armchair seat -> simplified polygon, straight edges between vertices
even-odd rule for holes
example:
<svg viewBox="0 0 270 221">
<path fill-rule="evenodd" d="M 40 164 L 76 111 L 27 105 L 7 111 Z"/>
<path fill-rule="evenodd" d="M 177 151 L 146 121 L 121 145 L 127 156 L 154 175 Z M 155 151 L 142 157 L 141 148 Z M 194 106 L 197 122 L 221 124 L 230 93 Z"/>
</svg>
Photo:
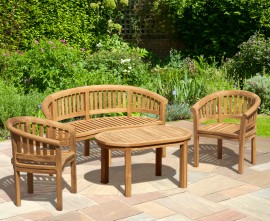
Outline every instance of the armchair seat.
<svg viewBox="0 0 270 221">
<path fill-rule="evenodd" d="M 224 139 L 228 138 L 229 139 L 239 139 L 240 130 L 240 126 L 239 124 L 229 123 L 212 123 L 214 124 L 205 125 L 201 126 L 201 124 L 198 129 L 198 133 L 203 134 L 206 136 L 208 135 L 210 137 L 219 137 Z"/>
</svg>

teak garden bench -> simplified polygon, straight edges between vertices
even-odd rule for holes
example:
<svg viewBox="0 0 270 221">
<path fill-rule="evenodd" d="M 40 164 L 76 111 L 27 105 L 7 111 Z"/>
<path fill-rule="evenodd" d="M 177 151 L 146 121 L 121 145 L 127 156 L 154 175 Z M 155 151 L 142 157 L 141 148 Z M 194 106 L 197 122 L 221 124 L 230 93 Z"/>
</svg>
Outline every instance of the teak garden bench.
<svg viewBox="0 0 270 221">
<path fill-rule="evenodd" d="M 222 159 L 222 140 L 225 139 L 234 140 L 239 142 L 239 154 L 238 173 L 242 174 L 244 166 L 244 147 L 246 140 L 251 139 L 252 154 L 251 161 L 254 165 L 256 161 L 256 121 L 257 111 L 261 103 L 260 97 L 253 93 L 241 90 L 229 90 L 217 92 L 208 95 L 197 102 L 191 109 L 193 114 L 194 130 L 194 166 L 198 168 L 199 162 L 199 137 L 206 137 L 215 138 L 219 141 L 217 142 L 218 152 L 218 158 Z M 239 122 L 233 123 L 224 122 L 224 119 L 238 119 Z M 216 122 L 204 125 L 202 123 L 210 120 L 214 120 Z"/>
<path fill-rule="evenodd" d="M 95 135 L 101 132 L 111 130 L 125 128 L 141 127 L 153 125 L 165 125 L 165 118 L 166 106 L 168 102 L 167 99 L 158 94 L 142 88 L 132 86 L 114 85 L 94 85 L 90 86 L 78 87 L 57 92 L 46 97 L 42 103 L 42 110 L 46 118 L 51 120 L 64 122 L 67 124 L 75 126 L 76 130 L 76 134 L 75 137 L 76 141 L 85 141 L 85 147 L 84 152 L 86 156 L 89 156 L 90 148 L 90 139 L 95 137 Z"/>
</svg>

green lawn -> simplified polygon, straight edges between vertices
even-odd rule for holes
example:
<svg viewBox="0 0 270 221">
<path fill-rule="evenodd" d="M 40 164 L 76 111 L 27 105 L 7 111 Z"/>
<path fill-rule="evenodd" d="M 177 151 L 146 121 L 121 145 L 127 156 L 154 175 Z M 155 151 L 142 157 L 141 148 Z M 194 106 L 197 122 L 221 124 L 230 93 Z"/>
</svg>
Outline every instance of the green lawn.
<svg viewBox="0 0 270 221">
<path fill-rule="evenodd" d="M 257 118 L 257 135 L 260 136 L 265 137 L 269 137 L 270 139 L 270 116 L 266 115 L 258 115 Z"/>
</svg>

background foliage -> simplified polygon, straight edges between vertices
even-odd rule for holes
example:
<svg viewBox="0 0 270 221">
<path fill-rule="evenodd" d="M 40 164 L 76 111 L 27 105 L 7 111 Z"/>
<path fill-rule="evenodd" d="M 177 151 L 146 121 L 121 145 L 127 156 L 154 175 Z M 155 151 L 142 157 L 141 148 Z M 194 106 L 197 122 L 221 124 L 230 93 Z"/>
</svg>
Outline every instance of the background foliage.
<svg viewBox="0 0 270 221">
<path fill-rule="evenodd" d="M 3 129 L 8 118 L 21 115 L 42 116 L 38 106 L 47 95 L 56 91 L 84 85 L 113 84 L 133 85 L 149 89 L 166 97 L 169 101 L 167 112 L 167 120 L 174 120 L 190 118 L 189 107 L 205 95 L 219 90 L 241 88 L 257 93 L 262 98 L 261 113 L 270 114 L 269 92 L 270 56 L 269 32 L 270 28 L 270 3 L 265 0 L 219 0 L 149 0 L 146 7 L 137 7 L 138 14 L 132 18 L 134 27 L 138 31 L 135 35 L 139 34 L 138 26 L 144 25 L 152 28 L 157 31 L 164 31 L 184 40 L 187 47 L 186 51 L 180 52 L 172 49 L 167 61 L 162 62 L 155 60 L 153 55 L 146 50 L 125 42 L 118 36 L 121 29 L 120 20 L 122 16 L 122 10 L 128 5 L 128 0 L 79 0 L 62 1 L 58 0 L 1 0 L 0 5 L 0 137 L 5 137 L 7 133 Z M 136 6 L 147 2 L 146 0 L 136 0 Z M 222 59 L 226 57 L 231 57 L 231 59 Z"/>
<path fill-rule="evenodd" d="M 30 48 L 34 39 L 38 40 L 45 37 L 52 39 L 64 39 L 69 42 L 82 48 L 92 49 L 98 42 L 98 38 L 101 36 L 117 32 L 122 28 L 116 21 L 117 18 L 121 17 L 121 9 L 127 5 L 129 1 L 123 0 L 108 0 L 104 1 L 92 0 L 90 2 L 86 0 L 71 0 L 67 1 L 57 0 L 33 0 L 29 1 L 25 0 L 0 0 L 0 48 L 5 48 L 11 50 L 17 49 L 24 50 Z"/>
<path fill-rule="evenodd" d="M 151 0 L 153 6 L 150 15 L 156 20 L 155 24 L 158 26 L 160 31 L 165 31 L 166 34 L 170 33 L 174 35 L 175 38 L 183 40 L 186 48 L 185 53 L 187 55 L 194 55 L 198 56 L 203 54 L 207 57 L 214 56 L 220 61 L 223 57 L 232 57 L 237 51 L 237 46 L 246 40 L 257 31 L 266 36 L 270 36 L 270 1 L 266 0 L 185 0 L 181 1 L 175 0 Z M 140 20 L 141 21 L 150 16 L 148 14 L 144 14 Z M 140 2 L 144 2 L 144 0 L 140 0 Z"/>
<path fill-rule="evenodd" d="M 256 33 L 250 37 L 247 41 L 239 45 L 239 51 L 230 59 L 226 62 L 225 66 L 227 70 L 228 76 L 234 79 L 237 84 L 240 84 L 241 88 L 243 88 L 244 80 L 252 77 L 258 74 L 262 75 L 266 74 L 270 74 L 270 38 L 264 38 L 261 34 Z"/>
</svg>

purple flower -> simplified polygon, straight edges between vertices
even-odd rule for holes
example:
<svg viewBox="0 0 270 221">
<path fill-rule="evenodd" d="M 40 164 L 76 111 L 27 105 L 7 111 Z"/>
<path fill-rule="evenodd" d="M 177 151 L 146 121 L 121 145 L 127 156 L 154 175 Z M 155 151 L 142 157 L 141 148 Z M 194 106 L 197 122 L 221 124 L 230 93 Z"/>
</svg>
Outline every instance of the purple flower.
<svg viewBox="0 0 270 221">
<path fill-rule="evenodd" d="M 63 39 L 59 40 L 65 45 L 68 43 Z"/>
<path fill-rule="evenodd" d="M 18 53 L 21 55 L 24 53 L 21 51 Z"/>
<path fill-rule="evenodd" d="M 51 44 L 53 44 L 53 42 L 51 41 L 48 42 Z"/>
<path fill-rule="evenodd" d="M 35 40 L 35 44 L 38 44 L 39 43 L 38 40 Z"/>
<path fill-rule="evenodd" d="M 57 46 L 52 46 L 53 49 L 57 48 L 55 47 Z"/>
<path fill-rule="evenodd" d="M 7 53 L 4 53 L 4 57 L 8 56 L 7 55 Z"/>
</svg>

